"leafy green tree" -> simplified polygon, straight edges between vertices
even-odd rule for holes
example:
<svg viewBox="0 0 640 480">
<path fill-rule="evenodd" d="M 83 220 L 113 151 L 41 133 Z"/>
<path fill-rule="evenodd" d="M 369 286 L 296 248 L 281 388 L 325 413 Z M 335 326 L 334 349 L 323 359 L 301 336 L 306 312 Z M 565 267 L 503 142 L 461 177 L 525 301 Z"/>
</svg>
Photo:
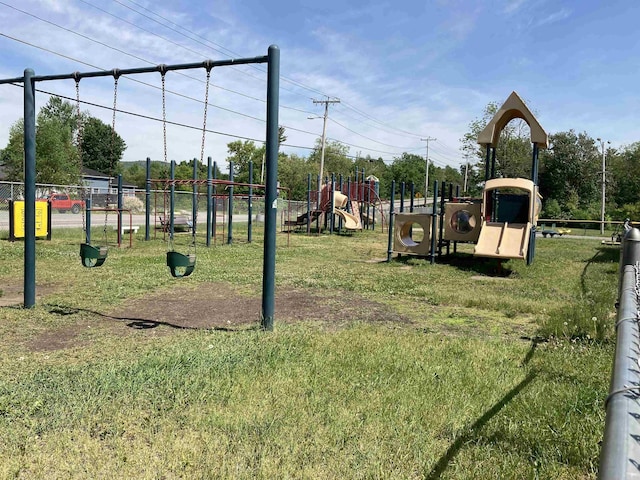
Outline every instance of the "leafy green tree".
<svg viewBox="0 0 640 480">
<path fill-rule="evenodd" d="M 253 141 L 245 140 L 247 141 L 238 140 L 227 144 L 228 153 L 227 162 L 233 162 L 234 172 L 234 181 L 248 183 L 248 178 L 249 162 L 252 161 L 254 165 L 254 182 L 256 182 L 259 178 L 263 157 L 265 153 L 265 149 L 264 145 L 258 147 Z"/>
<path fill-rule="evenodd" d="M 84 167 L 90 168 L 109 175 L 114 175 L 120 171 L 119 164 L 122 158 L 126 145 L 124 141 L 116 131 L 115 133 L 111 126 L 94 117 L 88 117 L 84 123 L 82 137 L 82 162 Z"/>
<path fill-rule="evenodd" d="M 72 132 L 70 126 L 66 124 L 61 119 L 39 115 L 36 136 L 36 182 L 43 183 L 66 184 L 73 184 L 79 181 L 80 173 L 77 150 L 72 140 Z"/>
<path fill-rule="evenodd" d="M 21 119 L 13 124 L 10 129 L 8 143 L 3 152 L 1 161 L 4 169 L 7 180 L 12 181 L 23 181 L 23 172 L 24 142 L 23 135 L 24 127 L 23 120 Z"/>
<path fill-rule="evenodd" d="M 279 139 L 278 137 L 279 144 L 286 142 L 287 138 L 286 134 L 286 130 L 284 126 L 279 126 L 278 129 L 278 133 Z"/>
<path fill-rule="evenodd" d="M 399 157 L 395 158 L 390 168 L 393 180 L 395 180 L 398 186 L 402 182 L 404 182 L 409 193 L 409 186 L 412 182 L 415 187 L 415 192 L 420 194 L 421 197 L 424 197 L 425 172 L 426 162 L 425 158 L 415 154 L 410 154 L 405 152 Z M 434 167 L 431 163 L 430 168 L 430 174 L 434 171 Z"/>
<path fill-rule="evenodd" d="M 123 165 L 122 168 L 123 181 L 128 184 L 132 184 L 141 189 L 145 188 L 146 180 L 146 170 L 143 166 L 138 163 L 133 163 L 130 165 Z"/>
<path fill-rule="evenodd" d="M 558 219 L 562 218 L 563 212 L 558 201 L 552 198 L 548 198 L 550 199 L 545 199 L 544 204 L 544 208 L 542 213 L 542 217 L 552 219 Z"/>
<path fill-rule="evenodd" d="M 310 169 L 312 166 L 304 158 L 294 154 L 288 155 L 281 153 L 279 157 L 278 170 L 278 176 L 280 185 L 289 189 L 291 193 L 291 199 L 305 201 L 307 197 L 308 181 L 308 175 L 311 174 L 312 178 L 312 189 L 315 189 L 315 178 L 314 174 L 318 174 Z"/>
<path fill-rule="evenodd" d="M 352 159 L 348 157 L 349 147 L 337 141 L 326 141 L 325 145 L 324 168 L 324 176 L 330 179 L 332 172 L 337 178 L 341 173 L 344 178 L 354 175 L 354 163 Z M 309 156 L 308 161 L 312 166 L 312 170 L 316 176 L 320 168 L 322 145 L 321 139 L 317 139 L 313 150 Z"/>
<path fill-rule="evenodd" d="M 618 212 L 614 215 L 619 218 L 630 217 L 624 211 L 631 211 L 633 204 L 640 204 L 640 142 L 636 142 L 624 148 L 621 152 L 617 152 L 610 148 L 606 153 L 607 173 L 607 203 L 612 210 L 618 208 L 623 208 L 622 212 Z M 640 217 L 632 216 L 634 220 Z"/>
<path fill-rule="evenodd" d="M 540 173 L 539 178 L 540 192 L 544 199 L 553 199 L 558 202 L 564 217 L 587 218 L 581 215 L 597 216 L 600 194 L 600 186 L 598 180 L 600 169 L 600 159 L 595 140 L 585 133 L 576 134 L 573 130 L 550 135 L 550 148 L 540 152 Z"/>
<path fill-rule="evenodd" d="M 77 184 L 80 177 L 77 150 L 73 142 L 72 126 L 67 120 L 55 117 L 49 113 L 43 108 L 37 117 L 36 140 L 36 181 L 40 183 L 67 184 Z M 8 180 L 23 181 L 24 159 L 23 120 L 18 120 L 10 129 L 8 145 L 4 150 L 3 158 L 4 166 Z"/>
<path fill-rule="evenodd" d="M 39 113 L 39 119 L 56 119 L 63 125 L 71 131 L 74 136 L 77 133 L 78 121 L 77 107 L 70 102 L 62 100 L 60 97 L 52 96 L 49 100 L 46 105 L 42 107 Z M 84 122 L 89 116 L 85 113 L 81 113 L 81 118 Z"/>
</svg>

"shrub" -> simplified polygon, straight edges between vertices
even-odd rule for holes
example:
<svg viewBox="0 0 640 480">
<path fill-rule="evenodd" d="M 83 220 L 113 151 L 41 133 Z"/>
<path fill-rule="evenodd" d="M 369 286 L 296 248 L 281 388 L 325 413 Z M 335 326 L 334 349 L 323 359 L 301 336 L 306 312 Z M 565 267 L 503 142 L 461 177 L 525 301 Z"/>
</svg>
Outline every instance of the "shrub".
<svg viewBox="0 0 640 480">
<path fill-rule="evenodd" d="M 144 204 L 141 200 L 134 196 L 128 196 L 124 197 L 123 204 L 123 208 L 129 210 L 135 214 L 139 213 L 143 213 L 145 208 Z"/>
</svg>

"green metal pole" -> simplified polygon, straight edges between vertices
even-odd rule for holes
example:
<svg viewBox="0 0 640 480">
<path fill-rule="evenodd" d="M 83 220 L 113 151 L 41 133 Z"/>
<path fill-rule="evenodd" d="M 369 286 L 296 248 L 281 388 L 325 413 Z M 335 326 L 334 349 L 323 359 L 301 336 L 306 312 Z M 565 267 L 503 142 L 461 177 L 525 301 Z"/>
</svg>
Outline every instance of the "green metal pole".
<svg viewBox="0 0 640 480">
<path fill-rule="evenodd" d="M 192 187 L 192 232 L 194 244 L 197 230 L 196 221 L 197 223 L 198 203 L 198 186 L 196 181 L 198 180 L 198 166 L 199 162 L 197 158 L 194 158 L 193 171 L 193 179 L 194 181 Z"/>
<path fill-rule="evenodd" d="M 366 189 L 367 217 L 367 222 L 366 229 L 368 230 L 372 227 L 370 226 L 371 220 L 371 181 L 366 181 Z M 375 209 L 373 212 L 375 216 Z"/>
<path fill-rule="evenodd" d="M 34 71 L 27 68 L 24 72 L 24 119 L 25 189 L 24 193 L 25 205 L 24 275 L 24 308 L 31 308 L 35 306 L 36 259 L 35 238 L 35 190 L 36 168 L 36 133 L 35 110 L 35 92 Z"/>
<path fill-rule="evenodd" d="M 207 208 L 206 231 L 206 245 L 208 248 L 211 244 L 211 234 L 212 212 L 212 193 L 213 189 L 212 180 L 212 158 L 210 155 L 207 160 Z"/>
<path fill-rule="evenodd" d="M 228 189 L 228 219 L 227 240 L 227 244 L 232 244 L 233 240 L 233 186 L 229 184 Z M 229 163 L 229 181 L 234 182 L 234 172 L 233 163 L 231 160 Z"/>
<path fill-rule="evenodd" d="M 490 166 L 491 152 L 491 148 L 490 143 L 486 145 L 485 167 L 485 181 L 489 180 L 490 178 Z"/>
<path fill-rule="evenodd" d="M 410 213 L 414 213 L 415 195 L 415 186 L 414 182 L 410 182 L 410 204 L 409 209 Z"/>
<path fill-rule="evenodd" d="M 387 262 L 390 262 L 393 254 L 393 250 L 392 246 L 393 240 L 393 217 L 394 213 L 395 191 L 395 180 L 392 180 L 391 187 L 390 204 L 389 213 L 388 236 Z"/>
<path fill-rule="evenodd" d="M 122 174 L 118 174 L 117 181 L 117 206 L 118 210 L 117 223 L 117 243 L 120 248 L 122 237 L 122 219 L 123 197 Z"/>
<path fill-rule="evenodd" d="M 271 45 L 268 50 L 267 97 L 266 140 L 266 196 L 263 268 L 262 314 L 261 321 L 262 328 L 269 331 L 273 330 L 275 306 L 275 280 L 276 246 L 277 202 L 278 150 L 278 120 L 279 98 L 280 52 L 277 46 Z"/>
<path fill-rule="evenodd" d="M 146 171 L 145 194 L 145 241 L 150 241 L 150 222 L 151 200 L 151 161 L 150 157 L 147 157 L 146 162 Z"/>
<path fill-rule="evenodd" d="M 248 199 L 248 243 L 252 243 L 252 207 L 253 185 L 253 162 L 249 160 L 249 176 Z"/>
<path fill-rule="evenodd" d="M 321 180 L 320 175 L 317 175 L 316 183 L 317 187 L 317 209 L 320 210 L 321 208 Z M 320 218 L 321 214 L 316 217 L 316 226 L 317 234 L 320 234 Z"/>
<path fill-rule="evenodd" d="M 339 174 L 339 190 L 342 194 L 343 188 L 343 178 L 342 174 Z M 342 233 L 342 229 L 343 225 L 342 217 L 339 217 L 338 222 L 338 232 L 341 233 Z"/>
<path fill-rule="evenodd" d="M 311 203 L 311 174 L 308 174 L 307 183 L 307 225 L 306 230 L 307 228 L 307 236 L 308 234 L 309 236 L 311 227 L 310 228 L 311 211 L 310 213 Z"/>
<path fill-rule="evenodd" d="M 85 203 L 86 213 L 86 220 L 85 243 L 88 245 L 92 244 L 91 243 L 91 214 L 92 210 L 91 209 L 92 205 L 91 198 L 87 199 Z"/>
<path fill-rule="evenodd" d="M 434 193 L 432 209 L 432 217 L 431 238 L 430 253 L 429 255 L 431 264 L 435 264 L 436 248 L 437 224 L 438 204 L 438 181 L 434 181 Z"/>
<path fill-rule="evenodd" d="M 213 196 L 215 197 L 213 200 L 213 205 L 211 233 L 215 244 L 217 236 L 217 209 L 218 203 L 216 193 L 217 195 L 217 187 L 214 183 L 213 190 Z M 217 162 L 213 161 L 213 165 L 212 180 L 217 180 Z"/>
<path fill-rule="evenodd" d="M 174 160 L 171 160 L 170 167 L 170 178 L 171 182 L 170 185 L 170 218 L 169 237 L 171 245 L 173 249 L 174 229 L 174 223 L 175 201 L 175 172 L 176 164 Z"/>
<path fill-rule="evenodd" d="M 332 234 L 334 230 L 335 217 L 334 210 L 335 206 L 334 203 L 335 181 L 335 175 L 333 172 L 331 176 L 330 201 L 330 215 L 329 213 L 330 218 L 329 233 Z"/>
<path fill-rule="evenodd" d="M 533 262 L 535 254 L 536 234 L 537 226 L 534 224 L 530 232 L 529 247 L 526 260 L 527 265 L 531 265 Z M 539 147 L 535 142 L 533 145 L 532 166 L 532 171 L 531 178 L 535 186 L 537 186 L 538 178 L 538 161 Z M 530 202 L 534 202 L 537 200 L 533 197 Z"/>
</svg>

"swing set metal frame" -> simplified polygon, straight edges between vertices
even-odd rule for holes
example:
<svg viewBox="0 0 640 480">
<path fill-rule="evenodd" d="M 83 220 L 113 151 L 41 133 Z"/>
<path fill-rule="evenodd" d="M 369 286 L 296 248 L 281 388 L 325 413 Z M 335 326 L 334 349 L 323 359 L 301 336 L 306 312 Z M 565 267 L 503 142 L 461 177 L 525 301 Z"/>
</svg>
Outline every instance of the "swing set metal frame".
<svg viewBox="0 0 640 480">
<path fill-rule="evenodd" d="M 36 86 L 38 82 L 113 76 L 122 76 L 138 74 L 241 65 L 267 63 L 266 132 L 266 194 L 268 207 L 265 218 L 265 234 L 263 264 L 263 281 L 261 323 L 262 329 L 273 330 L 275 306 L 275 256 L 277 213 L 277 201 L 278 119 L 279 100 L 280 50 L 276 45 L 271 45 L 268 49 L 267 55 L 255 57 L 170 65 L 161 65 L 139 68 L 106 70 L 37 76 L 32 68 L 25 69 L 23 76 L 11 78 L 0 79 L 0 85 L 7 84 L 22 85 L 24 93 L 24 117 L 25 191 L 24 292 L 24 308 L 31 308 L 35 306 L 36 288 L 35 208 L 36 192 L 36 109 L 35 100 Z"/>
</svg>

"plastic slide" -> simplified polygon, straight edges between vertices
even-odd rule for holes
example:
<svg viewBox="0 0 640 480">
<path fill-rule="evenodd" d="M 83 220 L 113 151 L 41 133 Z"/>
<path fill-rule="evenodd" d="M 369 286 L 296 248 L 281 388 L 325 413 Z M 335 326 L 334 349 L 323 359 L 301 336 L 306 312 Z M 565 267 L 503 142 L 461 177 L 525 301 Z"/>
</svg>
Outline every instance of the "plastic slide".
<svg viewBox="0 0 640 480">
<path fill-rule="evenodd" d="M 344 228 L 348 230 L 362 230 L 362 226 L 360 220 L 360 218 L 345 211 L 341 209 L 335 208 L 334 211 L 337 215 L 341 216 L 344 220 Z"/>
<path fill-rule="evenodd" d="M 500 222 L 489 222 L 483 221 L 483 223 L 477 243 L 474 252 L 475 256 L 499 258 L 504 258 L 525 259 L 528 251 L 531 223 L 522 224 L 522 223 L 512 224 Z"/>
</svg>

